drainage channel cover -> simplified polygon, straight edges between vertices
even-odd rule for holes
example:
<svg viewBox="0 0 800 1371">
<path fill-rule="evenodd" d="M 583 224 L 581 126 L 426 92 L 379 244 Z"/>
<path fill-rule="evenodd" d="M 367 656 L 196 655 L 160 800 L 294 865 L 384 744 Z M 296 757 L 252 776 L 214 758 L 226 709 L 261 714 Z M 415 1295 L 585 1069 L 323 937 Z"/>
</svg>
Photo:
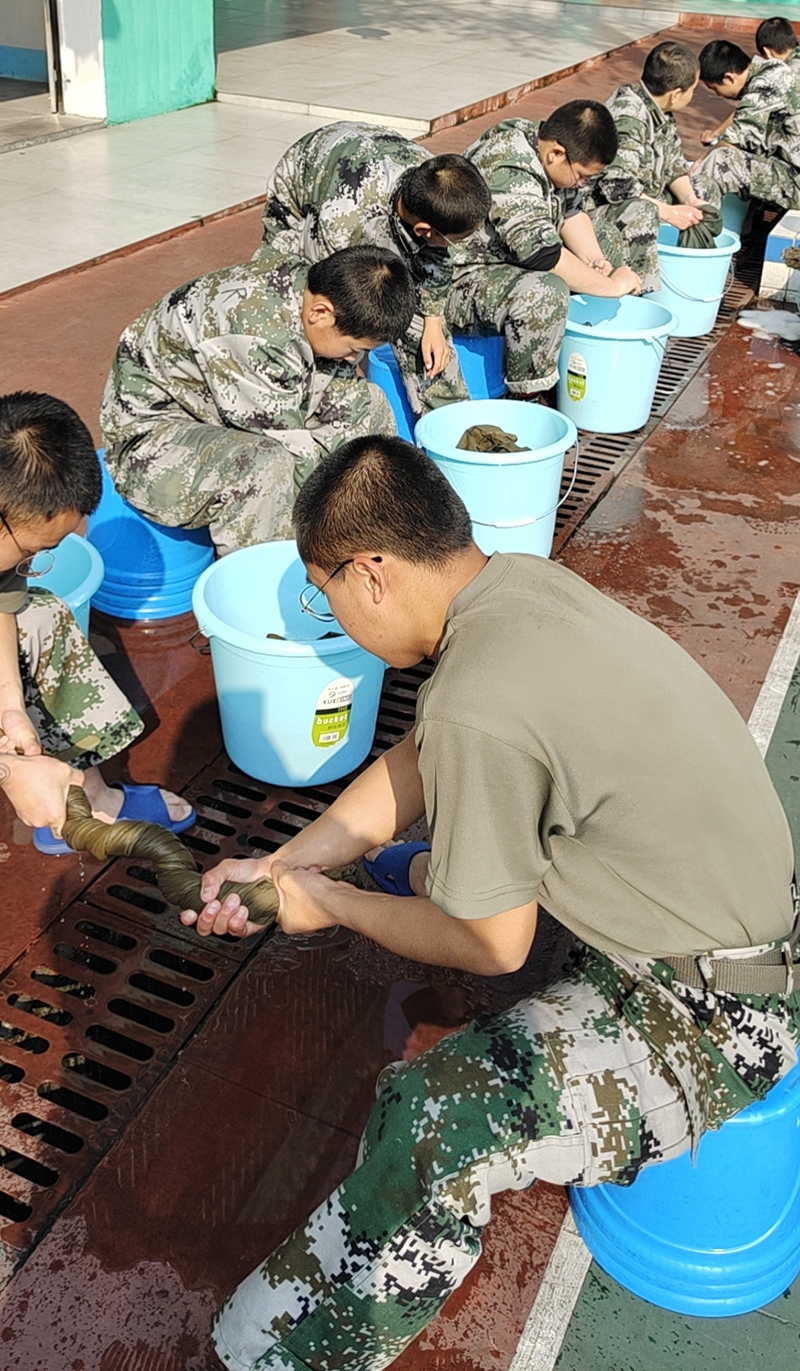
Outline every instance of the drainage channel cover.
<svg viewBox="0 0 800 1371">
<path fill-rule="evenodd" d="M 745 281 L 735 279 L 724 295 L 713 332 L 698 338 L 668 338 L 649 419 L 641 429 L 625 434 L 600 434 L 588 431 L 580 431 L 580 455 L 574 488 L 559 509 L 554 533 L 553 554 L 557 554 L 632 459 L 730 327 L 739 311 L 753 296 Z M 561 493 L 568 488 L 572 468 L 568 455 Z"/>
<path fill-rule="evenodd" d="M 8 1277 L 90 1172 L 175 1057 L 202 1018 L 267 935 L 246 940 L 202 938 L 179 923 L 177 910 L 162 899 L 150 866 L 118 858 L 43 933 L 0 983 L 0 1236 L 7 1255 Z M 198 823 L 184 839 L 204 869 L 227 857 L 249 857 L 271 852 L 322 812 L 349 781 L 297 790 L 268 786 L 243 775 L 223 754 L 196 778 L 187 795 L 197 807 Z M 433 668 L 431 663 L 386 675 L 373 748 L 365 766 L 402 738 L 413 724 L 417 689 Z"/>
<path fill-rule="evenodd" d="M 49 927 L 2 981 L 0 997 L 0 1234 L 8 1248 L 26 1252 L 54 1212 L 88 1174 L 203 1015 L 237 970 L 236 963 L 200 943 L 189 951 L 184 943 L 76 901 Z"/>
</svg>

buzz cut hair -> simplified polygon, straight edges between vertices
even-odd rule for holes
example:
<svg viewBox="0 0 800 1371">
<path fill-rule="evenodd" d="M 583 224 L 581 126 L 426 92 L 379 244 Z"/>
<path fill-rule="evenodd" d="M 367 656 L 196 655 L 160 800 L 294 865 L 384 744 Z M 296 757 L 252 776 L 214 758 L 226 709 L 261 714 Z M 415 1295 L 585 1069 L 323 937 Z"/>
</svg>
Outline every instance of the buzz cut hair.
<svg viewBox="0 0 800 1371">
<path fill-rule="evenodd" d="M 333 306 L 337 331 L 346 337 L 382 343 L 395 341 L 405 334 L 417 309 L 415 285 L 408 267 L 399 256 L 384 247 L 361 245 L 343 249 L 310 266 L 307 277 L 308 288 L 313 294 L 325 296 Z"/>
<path fill-rule="evenodd" d="M 686 91 L 694 85 L 700 74 L 700 63 L 696 54 L 685 45 L 672 41 L 665 41 L 653 48 L 646 58 L 642 74 L 642 82 L 651 94 L 659 96 L 674 90 Z"/>
<path fill-rule="evenodd" d="M 760 55 L 765 56 L 764 48 L 769 48 L 772 52 L 783 55 L 789 52 L 798 46 L 798 40 L 794 27 L 790 21 L 781 17 L 776 17 L 762 21 L 756 31 L 755 38 L 756 48 Z"/>
<path fill-rule="evenodd" d="M 102 470 L 90 432 L 75 410 L 63 401 L 47 394 L 19 391 L 0 397 L 0 510 L 9 522 L 24 527 L 37 520 L 49 521 L 66 512 L 76 512 L 83 516 L 92 513 L 99 503 L 102 491 Z"/>
<path fill-rule="evenodd" d="M 491 193 L 481 173 L 462 155 L 444 154 L 429 159 L 405 171 L 398 184 L 398 192 L 406 210 L 441 234 L 468 233 L 480 227 L 488 217 L 491 207 Z"/>
<path fill-rule="evenodd" d="M 563 147 L 569 162 L 587 167 L 596 164 L 607 166 L 613 161 L 618 149 L 618 137 L 613 117 L 607 107 L 596 100 L 575 100 L 558 107 L 539 127 L 539 137 L 544 140 L 552 140 Z"/>
<path fill-rule="evenodd" d="M 472 524 L 465 505 L 435 463 L 423 451 L 398 437 L 366 436 L 350 440 L 318 462 L 294 501 L 293 519 L 298 551 L 303 562 L 329 574 L 359 553 L 390 554 L 407 563 L 432 567 L 443 566 L 472 545 Z"/>
<path fill-rule="evenodd" d="M 751 59 L 739 46 L 724 40 L 714 40 L 704 46 L 699 56 L 701 79 L 706 85 L 721 85 L 726 75 L 740 75 L 746 71 L 750 65 Z"/>
</svg>

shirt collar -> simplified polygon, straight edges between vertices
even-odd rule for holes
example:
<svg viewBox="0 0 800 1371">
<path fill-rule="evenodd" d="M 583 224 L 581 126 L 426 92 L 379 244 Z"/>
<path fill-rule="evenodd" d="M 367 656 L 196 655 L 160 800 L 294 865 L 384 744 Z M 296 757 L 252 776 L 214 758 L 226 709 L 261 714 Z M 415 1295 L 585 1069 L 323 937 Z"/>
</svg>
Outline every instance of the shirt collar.
<svg viewBox="0 0 800 1371">
<path fill-rule="evenodd" d="M 662 110 L 655 100 L 651 92 L 648 90 L 643 81 L 640 80 L 635 88 L 648 106 L 649 106 L 657 126 L 662 124 L 673 117 Z"/>
</svg>

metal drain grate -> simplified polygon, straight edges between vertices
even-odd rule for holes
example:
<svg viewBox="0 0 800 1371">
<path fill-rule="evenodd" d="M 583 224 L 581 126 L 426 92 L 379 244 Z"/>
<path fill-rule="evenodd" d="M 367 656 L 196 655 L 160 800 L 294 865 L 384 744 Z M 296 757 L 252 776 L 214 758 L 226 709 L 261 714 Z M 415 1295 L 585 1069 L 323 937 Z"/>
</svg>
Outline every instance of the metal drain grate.
<svg viewBox="0 0 800 1371">
<path fill-rule="evenodd" d="M 730 327 L 739 311 L 751 299 L 751 290 L 743 280 L 735 279 L 724 295 L 715 326 L 711 333 L 700 338 L 668 339 L 648 422 L 640 429 L 628 434 L 612 435 L 581 431 L 578 470 L 573 490 L 558 510 L 552 553 L 558 553 L 631 460 Z M 568 460 L 568 470 L 562 483 L 562 493 L 568 486 L 570 473 Z M 749 262 L 747 276 L 753 274 Z"/>
<path fill-rule="evenodd" d="M 0 987 L 0 1164 L 0 1221 L 4 1243 L 24 1254 L 64 1200 L 86 1177 L 198 1022 L 235 973 L 236 964 L 199 941 L 189 950 L 183 941 L 145 929 L 78 900 L 47 929 L 15 965 Z"/>
<path fill-rule="evenodd" d="M 202 938 L 179 923 L 176 909 L 163 900 L 150 866 L 119 858 L 43 933 L 0 984 L 0 1232 L 12 1271 L 39 1239 L 71 1194 L 80 1186 L 203 1017 L 263 939 Z M 198 776 L 187 793 L 198 810 L 198 824 L 182 837 L 205 869 L 225 857 L 245 858 L 271 852 L 324 811 L 349 780 L 297 790 L 267 786 L 244 775 L 222 754 Z M 364 766 L 404 736 L 413 724 L 417 689 L 433 668 L 430 663 L 386 674 L 374 744 Z"/>
</svg>

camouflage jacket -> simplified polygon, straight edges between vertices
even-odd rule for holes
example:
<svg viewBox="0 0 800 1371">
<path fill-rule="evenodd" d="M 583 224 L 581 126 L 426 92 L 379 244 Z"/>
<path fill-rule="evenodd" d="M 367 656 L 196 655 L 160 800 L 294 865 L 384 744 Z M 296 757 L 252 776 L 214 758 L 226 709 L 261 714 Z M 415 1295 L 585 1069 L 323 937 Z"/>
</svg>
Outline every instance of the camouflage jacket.
<svg viewBox="0 0 800 1371">
<path fill-rule="evenodd" d="M 738 147 L 745 151 L 778 158 L 800 171 L 800 89 L 795 70 L 781 60 L 767 60 L 755 55 L 752 60 L 748 76 L 736 106 L 734 120 L 724 134 L 721 141 Z"/>
<path fill-rule="evenodd" d="M 618 155 L 591 183 L 589 197 L 594 205 L 613 204 L 644 195 L 657 199 L 663 198 L 667 187 L 679 177 L 689 173 L 689 163 L 684 156 L 674 116 L 661 110 L 641 81 L 633 85 L 623 85 L 614 92 L 606 103 L 614 119 L 619 141 Z"/>
<path fill-rule="evenodd" d="M 267 197 L 263 219 L 265 244 L 302 253 L 308 261 L 315 262 L 345 247 L 365 244 L 383 247 L 403 257 L 416 283 L 420 310 L 424 315 L 441 315 L 452 278 L 452 267 L 447 249 L 434 247 L 415 237 L 397 213 L 398 183 L 405 172 L 431 158 L 431 153 L 392 130 L 355 122 L 338 122 L 303 137 L 285 152 L 267 183 Z M 288 229 L 291 235 L 281 241 L 280 234 Z"/>
<path fill-rule="evenodd" d="M 492 208 L 487 223 L 453 251 L 454 266 L 487 263 L 510 263 L 526 267 L 542 250 L 561 244 L 559 232 L 564 219 L 582 211 L 585 205 L 579 189 L 559 190 L 552 184 L 539 157 L 538 144 L 539 124 L 523 119 L 509 119 L 490 128 L 466 149 L 465 155 L 483 175 L 492 193 Z"/>
<path fill-rule="evenodd" d="M 208 273 L 174 290 L 136 319 L 122 335 L 102 400 L 100 420 L 107 443 L 125 442 L 157 420 L 178 417 L 255 432 L 313 427 L 313 417 L 332 378 L 356 377 L 352 364 L 315 358 L 302 326 L 301 309 L 309 263 L 299 258 L 285 259 L 262 253 L 253 261 Z"/>
</svg>

